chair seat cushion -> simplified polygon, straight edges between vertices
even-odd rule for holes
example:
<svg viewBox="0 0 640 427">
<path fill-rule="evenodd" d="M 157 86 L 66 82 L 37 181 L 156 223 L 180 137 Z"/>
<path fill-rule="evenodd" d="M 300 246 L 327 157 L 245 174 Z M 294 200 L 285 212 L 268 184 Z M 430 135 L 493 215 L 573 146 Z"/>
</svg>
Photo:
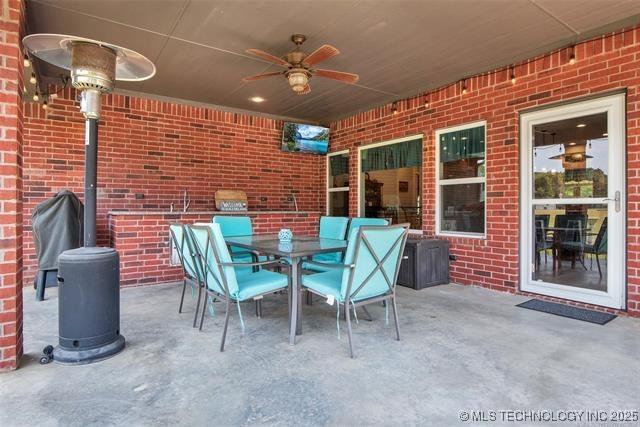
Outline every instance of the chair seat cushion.
<svg viewBox="0 0 640 427">
<path fill-rule="evenodd" d="M 340 269 L 322 266 L 305 262 L 302 265 L 302 266 L 304 270 L 309 270 L 315 272 L 325 272 L 336 271 L 336 270 L 340 271 Z M 322 262 L 324 261 L 320 261 L 318 262 Z"/>
<path fill-rule="evenodd" d="M 302 276 L 302 286 L 306 287 L 322 295 L 327 296 L 331 295 L 340 302 L 344 302 L 341 293 L 341 289 L 343 273 L 343 269 L 332 269 L 332 271 L 322 272 L 317 274 L 305 275 Z"/>
<path fill-rule="evenodd" d="M 256 296 L 286 288 L 288 285 L 288 279 L 286 275 L 266 270 L 259 270 L 261 271 L 237 274 L 238 288 L 238 292 L 233 297 L 238 300 L 242 301 Z"/>
<path fill-rule="evenodd" d="M 337 263 L 341 262 L 342 258 L 342 252 L 337 252 L 335 253 L 324 253 L 318 254 L 313 256 L 313 260 L 318 262 L 331 263 Z"/>
</svg>

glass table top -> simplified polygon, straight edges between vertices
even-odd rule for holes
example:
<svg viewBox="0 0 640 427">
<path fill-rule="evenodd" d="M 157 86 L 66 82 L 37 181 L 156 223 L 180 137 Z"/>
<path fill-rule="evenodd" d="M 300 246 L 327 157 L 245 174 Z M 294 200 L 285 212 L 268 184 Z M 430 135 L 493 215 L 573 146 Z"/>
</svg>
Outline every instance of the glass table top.
<svg viewBox="0 0 640 427">
<path fill-rule="evenodd" d="M 257 235 L 228 237 L 224 240 L 230 245 L 252 250 L 267 254 L 289 257 L 302 257 L 322 253 L 341 252 L 346 250 L 347 244 L 346 240 L 329 239 L 310 236 L 294 236 L 290 242 L 281 242 L 278 238 L 277 234 L 255 234 Z"/>
</svg>

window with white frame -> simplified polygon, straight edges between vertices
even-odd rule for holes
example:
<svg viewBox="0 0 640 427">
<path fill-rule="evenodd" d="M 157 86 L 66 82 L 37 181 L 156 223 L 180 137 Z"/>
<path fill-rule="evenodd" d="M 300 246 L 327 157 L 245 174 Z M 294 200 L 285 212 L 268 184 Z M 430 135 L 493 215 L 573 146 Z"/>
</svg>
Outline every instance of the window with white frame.
<svg viewBox="0 0 640 427">
<path fill-rule="evenodd" d="M 327 214 L 331 216 L 349 216 L 349 150 L 329 154 L 327 157 Z"/>
<path fill-rule="evenodd" d="M 392 223 L 409 223 L 412 230 L 422 230 L 422 134 L 359 147 L 359 217 L 376 217 L 390 219 Z"/>
<path fill-rule="evenodd" d="M 437 197 L 436 202 L 436 225 L 438 234 L 447 235 L 466 235 L 470 237 L 483 237 L 485 233 L 485 190 L 486 182 L 485 171 L 486 167 L 485 158 L 486 122 L 478 122 L 436 131 L 436 161 L 437 165 L 436 180 Z"/>
</svg>

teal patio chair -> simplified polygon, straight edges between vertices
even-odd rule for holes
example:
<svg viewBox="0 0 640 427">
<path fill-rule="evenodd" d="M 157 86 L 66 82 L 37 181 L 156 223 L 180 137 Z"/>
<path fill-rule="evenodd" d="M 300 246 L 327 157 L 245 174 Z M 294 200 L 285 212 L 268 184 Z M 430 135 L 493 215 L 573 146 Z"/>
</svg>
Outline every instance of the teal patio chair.
<svg viewBox="0 0 640 427">
<path fill-rule="evenodd" d="M 349 217 L 342 217 L 324 216 L 320 218 L 319 235 L 320 238 L 324 238 L 341 240 L 345 240 L 347 236 L 347 230 L 349 223 Z M 310 263 L 303 263 L 303 269 L 318 272 L 323 272 L 328 271 L 329 268 L 321 265 L 325 263 L 341 263 L 343 254 L 339 252 L 334 253 L 320 254 L 314 256 L 312 260 L 322 264 Z"/>
<path fill-rule="evenodd" d="M 354 316 L 357 307 L 380 301 L 386 301 L 385 311 L 391 302 L 393 310 L 397 340 L 400 339 L 397 310 L 395 298 L 396 281 L 408 233 L 409 223 L 390 226 L 360 226 L 355 237 L 349 241 L 344 259 L 344 264 L 323 264 L 324 267 L 331 267 L 331 271 L 315 274 L 302 276 L 302 286 L 311 292 L 331 301 L 335 300 L 337 304 L 337 319 L 339 332 L 339 316 L 340 306 L 344 307 L 348 332 L 350 357 L 354 358 L 350 309 L 354 309 Z M 314 261 L 308 263 L 321 264 Z"/>
<path fill-rule="evenodd" d="M 352 237 L 352 233 L 356 230 L 361 226 L 385 226 L 389 225 L 388 219 L 384 218 L 373 218 L 359 217 L 355 217 L 350 219 L 348 230 L 346 235 L 348 240 Z"/>
<path fill-rule="evenodd" d="M 180 223 L 171 223 L 169 227 L 171 241 L 171 245 L 175 250 L 177 254 L 183 270 L 184 277 L 179 309 L 179 313 L 182 312 L 186 287 L 188 282 L 192 288 L 198 287 L 198 296 L 195 314 L 193 324 L 194 328 L 196 325 L 201 296 L 201 283 L 202 285 L 201 275 L 195 257 L 195 251 L 192 244 L 189 243 L 190 235 L 185 232 L 184 225 Z"/>
<path fill-rule="evenodd" d="M 224 215 L 217 215 L 212 218 L 212 222 L 220 225 L 221 232 L 224 237 L 248 236 L 253 235 L 252 222 L 250 217 L 246 216 Z M 256 261 L 256 259 L 251 252 L 239 247 L 230 247 L 232 257 L 236 260 L 245 262 L 252 261 Z"/>
<path fill-rule="evenodd" d="M 207 296 L 223 301 L 226 306 L 225 319 L 220 351 L 224 351 L 225 341 L 232 301 L 236 303 L 242 329 L 244 333 L 244 322 L 240 305 L 241 301 L 258 300 L 265 295 L 286 289 L 289 284 L 288 276 L 263 269 L 255 271 L 252 267 L 263 267 L 280 263 L 277 261 L 247 262 L 233 262 L 230 252 L 223 237 L 220 224 L 212 223 L 205 226 L 196 226 L 186 227 L 197 247 L 197 256 L 203 275 Z M 200 321 L 200 330 L 202 330 L 206 309 L 203 309 Z"/>
</svg>

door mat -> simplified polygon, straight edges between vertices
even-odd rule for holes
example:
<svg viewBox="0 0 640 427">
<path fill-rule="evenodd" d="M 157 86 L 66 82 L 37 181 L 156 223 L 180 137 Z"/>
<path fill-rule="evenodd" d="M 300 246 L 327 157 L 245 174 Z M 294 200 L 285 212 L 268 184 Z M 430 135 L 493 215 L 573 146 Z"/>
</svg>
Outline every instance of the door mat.
<svg viewBox="0 0 640 427">
<path fill-rule="evenodd" d="M 519 307 L 542 312 L 601 325 L 604 325 L 617 317 L 616 315 L 580 308 L 552 302 L 535 299 L 532 299 L 515 306 Z"/>
</svg>

